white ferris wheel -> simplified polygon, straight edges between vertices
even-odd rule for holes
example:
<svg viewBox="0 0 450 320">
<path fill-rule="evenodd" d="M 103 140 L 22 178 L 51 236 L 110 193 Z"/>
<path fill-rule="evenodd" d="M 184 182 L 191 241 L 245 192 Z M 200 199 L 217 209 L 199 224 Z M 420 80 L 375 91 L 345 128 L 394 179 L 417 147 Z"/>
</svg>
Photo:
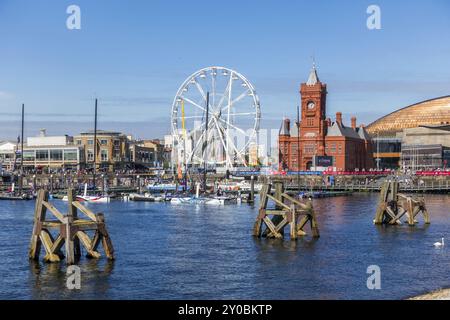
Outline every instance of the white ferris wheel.
<svg viewBox="0 0 450 320">
<path fill-rule="evenodd" d="M 247 166 L 248 162 L 246 156 L 252 143 L 256 145 L 260 122 L 260 101 L 252 84 L 242 74 L 230 69 L 216 66 L 202 69 L 189 76 L 180 87 L 173 101 L 171 122 L 174 141 L 174 148 L 177 153 L 179 163 L 195 165 L 211 165 L 224 166 L 228 168 L 238 165 Z"/>
</svg>

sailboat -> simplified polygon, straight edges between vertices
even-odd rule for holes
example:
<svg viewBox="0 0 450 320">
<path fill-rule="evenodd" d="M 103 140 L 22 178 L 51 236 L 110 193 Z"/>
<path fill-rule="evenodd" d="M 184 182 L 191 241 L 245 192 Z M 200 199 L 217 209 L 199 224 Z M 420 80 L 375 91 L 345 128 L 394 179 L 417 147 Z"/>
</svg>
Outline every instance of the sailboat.
<svg viewBox="0 0 450 320">
<path fill-rule="evenodd" d="M 18 152 L 19 142 L 21 143 L 21 150 L 19 178 L 18 182 L 19 186 L 17 192 L 16 189 L 15 183 L 13 180 L 10 191 L 6 193 L 0 193 L 0 200 L 32 200 L 32 195 L 23 191 L 23 177 L 24 173 L 23 166 L 23 161 L 24 139 L 24 110 L 25 106 L 22 103 L 21 126 L 21 130 L 20 141 L 18 138 L 18 142 L 14 158 L 14 166 L 13 171 L 17 170 L 16 169 L 16 160 Z"/>
<path fill-rule="evenodd" d="M 104 203 L 108 203 L 110 202 L 110 198 L 111 197 L 102 195 L 103 196 L 89 196 L 87 193 L 88 185 L 87 182 L 84 186 L 84 191 L 83 195 L 78 195 L 76 196 L 76 200 L 82 202 L 89 202 Z M 68 197 L 66 196 L 64 196 L 62 200 L 64 201 L 68 201 Z"/>
<path fill-rule="evenodd" d="M 84 202 L 110 203 L 110 197 L 104 194 L 99 196 L 95 195 L 91 196 L 87 194 L 87 190 L 88 184 L 87 186 L 87 182 L 84 186 L 84 191 L 83 195 L 79 195 L 76 197 L 77 201 Z M 95 193 L 96 187 L 96 163 L 98 150 L 97 149 L 98 144 L 97 141 L 97 108 L 98 102 L 95 98 L 95 112 L 94 135 L 94 148 L 93 171 L 93 189 Z M 67 196 L 62 199 L 64 201 L 68 201 Z"/>
</svg>

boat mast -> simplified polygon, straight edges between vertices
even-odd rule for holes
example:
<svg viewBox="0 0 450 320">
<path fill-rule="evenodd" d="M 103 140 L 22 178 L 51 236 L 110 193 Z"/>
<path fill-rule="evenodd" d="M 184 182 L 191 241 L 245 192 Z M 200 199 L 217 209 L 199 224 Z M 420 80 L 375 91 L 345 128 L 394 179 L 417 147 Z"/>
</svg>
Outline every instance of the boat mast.
<svg viewBox="0 0 450 320">
<path fill-rule="evenodd" d="M 206 101 L 206 113 L 205 132 L 205 140 L 206 138 L 204 153 L 204 170 L 203 174 L 204 190 L 206 193 L 207 185 L 207 156 L 208 136 L 208 132 L 209 112 L 209 91 L 207 92 Z"/>
<path fill-rule="evenodd" d="M 23 176 L 24 172 L 23 167 L 24 145 L 24 104 L 22 104 L 21 126 L 21 153 L 20 170 L 19 189 L 19 193 L 22 194 L 23 182 Z"/>
<path fill-rule="evenodd" d="M 93 174 L 93 188 L 95 194 L 96 188 L 96 170 L 97 152 L 97 97 L 95 100 L 95 112 L 94 131 L 94 155 Z"/>
<path fill-rule="evenodd" d="M 298 195 L 300 192 L 300 106 L 297 106 L 297 177 L 298 191 Z"/>
</svg>

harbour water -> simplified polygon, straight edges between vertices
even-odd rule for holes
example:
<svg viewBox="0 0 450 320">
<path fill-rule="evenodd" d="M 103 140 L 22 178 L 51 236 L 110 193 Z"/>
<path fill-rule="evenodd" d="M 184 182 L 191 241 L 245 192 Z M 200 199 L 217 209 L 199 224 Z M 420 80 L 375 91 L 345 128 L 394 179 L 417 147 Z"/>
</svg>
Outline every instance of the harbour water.
<svg viewBox="0 0 450 320">
<path fill-rule="evenodd" d="M 213 207 L 137 202 L 116 202 L 88 205 L 96 212 L 104 212 L 109 231 L 116 251 L 116 261 L 110 262 L 105 259 L 89 260 L 83 257 L 81 261 L 82 281 L 80 290 L 66 289 L 66 267 L 64 263 L 58 264 L 33 263 L 28 261 L 27 253 L 32 226 L 34 201 L 0 201 L 0 299 L 401 299 L 449 286 L 450 252 L 447 248 L 435 249 L 433 243 L 449 235 L 450 225 L 449 213 L 450 197 L 426 194 L 427 206 L 431 215 L 431 225 L 425 227 L 421 220 L 418 226 L 377 227 L 372 224 L 378 194 L 356 194 L 349 197 L 314 199 L 314 205 L 317 210 L 321 236 L 317 241 L 307 237 L 298 241 L 255 239 L 250 235 L 258 209 L 247 205 Z M 381 290 L 368 290 L 366 283 L 368 276 L 366 272 L 369 265 L 378 265 L 381 269 Z M 55 200 L 55 205 L 63 211 L 66 204 Z"/>
</svg>

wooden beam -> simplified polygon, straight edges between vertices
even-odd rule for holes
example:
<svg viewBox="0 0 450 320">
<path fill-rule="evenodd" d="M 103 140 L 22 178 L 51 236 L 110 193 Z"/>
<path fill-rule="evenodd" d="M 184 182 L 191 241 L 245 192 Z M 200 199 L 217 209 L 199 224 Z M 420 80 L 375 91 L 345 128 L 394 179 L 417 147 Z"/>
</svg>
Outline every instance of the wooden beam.
<svg viewBox="0 0 450 320">
<path fill-rule="evenodd" d="M 56 217 L 59 221 L 64 222 L 64 216 L 58 209 L 48 202 L 47 201 L 43 201 L 42 204 Z"/>
<path fill-rule="evenodd" d="M 96 222 L 97 222 L 97 218 L 95 214 L 96 213 L 94 213 L 84 206 L 79 202 L 75 201 L 72 202 L 73 207 L 77 208 L 78 209 L 93 221 Z"/>
<path fill-rule="evenodd" d="M 101 256 L 100 253 L 92 249 L 92 243 L 88 235 L 83 231 L 78 231 L 75 235 L 81 242 L 87 251 L 87 256 L 93 258 L 98 258 Z"/>
</svg>

